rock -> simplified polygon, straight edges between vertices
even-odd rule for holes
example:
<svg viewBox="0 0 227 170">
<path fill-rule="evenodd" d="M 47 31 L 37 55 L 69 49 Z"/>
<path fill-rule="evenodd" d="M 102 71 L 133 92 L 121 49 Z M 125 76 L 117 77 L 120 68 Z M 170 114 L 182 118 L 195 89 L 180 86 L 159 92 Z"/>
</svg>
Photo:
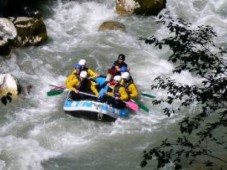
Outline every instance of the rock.
<svg viewBox="0 0 227 170">
<path fill-rule="evenodd" d="M 17 35 L 17 31 L 13 23 L 8 19 L 4 18 L 0 18 L 0 38 L 1 36 L 3 40 L 6 40 L 15 38 Z"/>
<path fill-rule="evenodd" d="M 41 18 L 20 17 L 12 18 L 11 16 L 10 20 L 11 19 L 15 26 L 17 30 L 17 36 L 14 41 L 13 46 L 19 47 L 23 46 L 34 45 L 38 45 L 46 41 L 47 39 L 47 34 L 46 27 L 44 23 Z"/>
<path fill-rule="evenodd" d="M 33 87 L 32 85 L 28 85 L 26 88 L 27 92 L 27 94 L 31 94 L 30 93 Z"/>
<path fill-rule="evenodd" d="M 13 23 L 9 20 L 5 18 L 0 18 L 0 55 L 4 55 L 4 56 L 9 54 L 10 53 L 9 40 L 10 40 L 14 39 L 17 35 L 17 31 Z"/>
<path fill-rule="evenodd" d="M 144 15 L 148 16 L 153 15 L 157 15 L 164 7 L 165 9 L 166 1 L 167 0 L 116 0 L 116 12 L 120 15 L 129 15 L 133 14 L 140 15 Z"/>
<path fill-rule="evenodd" d="M 115 21 L 106 21 L 104 22 L 100 25 L 98 30 L 100 31 L 113 30 L 119 30 L 125 32 L 126 32 L 126 30 L 125 25 L 119 22 Z"/>
<path fill-rule="evenodd" d="M 21 86 L 16 78 L 11 75 L 12 74 L 6 73 L 8 74 L 0 74 L 0 96 L 3 96 L 7 94 L 8 93 L 10 93 L 14 95 L 17 95 L 21 93 Z"/>
<path fill-rule="evenodd" d="M 10 53 L 11 49 L 10 49 L 8 41 L 0 41 L 0 56 L 8 56 Z"/>
</svg>

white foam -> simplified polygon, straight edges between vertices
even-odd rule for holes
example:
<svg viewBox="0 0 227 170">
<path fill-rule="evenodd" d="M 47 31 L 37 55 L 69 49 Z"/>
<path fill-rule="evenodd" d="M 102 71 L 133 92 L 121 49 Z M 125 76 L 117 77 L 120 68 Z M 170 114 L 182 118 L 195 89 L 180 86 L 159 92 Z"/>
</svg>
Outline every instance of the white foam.
<svg viewBox="0 0 227 170">
<path fill-rule="evenodd" d="M 5 137 L 0 137 L 0 145 L 2 149 L 0 151 L 1 159 L 0 166 L 4 167 L 8 169 L 21 169 L 26 170 L 35 169 L 39 170 L 43 169 L 41 163 L 42 161 L 50 158 L 59 155 L 59 152 L 49 150 L 39 145 L 39 142 L 32 139 L 25 139 L 13 136 L 7 136 Z M 7 165 L 6 167 L 6 163 L 7 161 Z"/>
<path fill-rule="evenodd" d="M 56 96 L 49 97 L 46 93 L 52 88 L 49 84 L 60 85 L 64 85 L 65 78 L 72 70 L 75 63 L 81 58 L 87 59 L 88 65 L 106 74 L 107 69 L 117 57 L 119 53 L 124 53 L 134 79 L 140 90 L 148 92 L 155 95 L 158 100 L 166 96 L 166 91 L 151 91 L 150 87 L 155 77 L 160 75 L 169 76 L 181 83 L 191 85 L 201 82 L 199 78 L 195 77 L 188 72 L 183 72 L 180 74 L 172 74 L 173 64 L 167 61 L 169 54 L 168 48 L 164 48 L 160 50 L 137 39 L 141 36 L 149 36 L 154 34 L 162 38 L 168 35 L 165 28 L 155 25 L 154 27 L 154 18 L 146 18 L 134 16 L 121 18 L 115 13 L 114 2 L 107 0 L 100 3 L 95 1 L 82 2 L 74 1 L 63 2 L 58 1 L 58 6 L 53 8 L 55 13 L 52 17 L 45 20 L 50 41 L 43 46 L 35 48 L 27 48 L 20 52 L 14 52 L 9 60 L 1 62 L 1 71 L 12 72 L 17 78 L 21 79 L 26 83 L 33 84 L 32 93 L 26 97 L 13 101 L 13 105 L 1 111 L 5 120 L 1 122 L 0 153 L 1 159 L 0 164 L 0 168 L 16 169 L 42 169 L 41 162 L 50 158 L 69 152 L 75 152 L 75 155 L 92 150 L 95 154 L 105 153 L 101 146 L 107 146 L 115 140 L 121 146 L 121 142 L 126 143 L 128 148 L 135 148 L 139 150 L 146 147 L 152 142 L 160 141 L 160 135 L 152 136 L 155 133 L 161 131 L 167 131 L 168 127 L 175 126 L 176 122 L 183 117 L 179 114 L 173 115 L 169 118 L 163 114 L 162 108 L 168 105 L 153 106 L 151 98 L 141 97 L 141 100 L 150 110 L 149 114 L 141 110 L 136 114 L 132 114 L 129 119 L 124 120 L 120 119 L 113 123 L 104 123 L 75 118 L 65 114 L 62 108 L 63 102 L 66 97 L 66 93 Z M 167 7 L 176 18 L 181 17 L 185 18 L 195 26 L 201 24 L 210 24 L 216 25 L 215 29 L 222 35 L 227 35 L 226 30 L 226 19 L 225 12 L 221 12 L 222 4 L 226 5 L 225 0 L 219 1 L 213 9 L 210 5 L 216 1 L 211 0 L 207 1 L 178 1 L 168 0 Z M 126 33 L 117 31 L 97 32 L 98 26 L 103 22 L 110 19 L 121 22 L 126 25 Z M 113 150 L 112 159 L 117 160 L 118 153 Z M 140 142 L 130 141 L 127 136 L 140 140 Z M 226 36 L 222 36 L 220 43 L 226 41 Z M 189 112 L 193 112 L 193 108 L 189 108 Z M 172 107 L 178 107 L 176 102 Z M 153 134 L 147 139 L 148 134 Z"/>
</svg>

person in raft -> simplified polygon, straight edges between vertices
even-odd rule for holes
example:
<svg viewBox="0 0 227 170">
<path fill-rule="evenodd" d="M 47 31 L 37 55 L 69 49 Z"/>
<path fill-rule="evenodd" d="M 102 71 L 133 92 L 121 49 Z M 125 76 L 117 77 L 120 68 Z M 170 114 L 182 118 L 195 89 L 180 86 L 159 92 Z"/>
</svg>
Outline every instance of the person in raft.
<svg viewBox="0 0 227 170">
<path fill-rule="evenodd" d="M 114 83 L 115 81 L 114 85 L 113 85 L 109 88 L 108 93 L 107 91 L 105 97 L 104 95 L 101 101 L 103 102 L 107 102 L 108 104 L 112 104 L 113 107 L 121 109 L 122 108 L 126 107 L 126 103 L 125 105 L 124 101 L 128 101 L 129 99 L 129 97 L 126 91 L 125 87 L 120 84 L 121 78 L 121 76 L 120 75 L 116 75 L 113 79 Z"/>
<path fill-rule="evenodd" d="M 123 73 L 122 73 L 121 77 L 122 79 L 120 83 L 125 87 L 126 91 L 128 94 L 130 98 L 130 99 L 134 99 L 138 97 L 138 91 L 136 85 L 135 85 L 133 80 L 129 72 L 125 72 Z"/>
<path fill-rule="evenodd" d="M 107 83 L 111 81 L 115 75 L 121 75 L 122 72 L 129 72 L 130 69 L 129 68 L 125 61 L 125 56 L 124 54 L 120 54 L 119 53 L 118 58 L 117 60 L 113 62 L 112 67 L 108 69 L 108 72 L 106 78 L 105 83 L 103 83 L 101 87 L 104 87 L 108 84 Z"/>
<path fill-rule="evenodd" d="M 80 71 L 86 71 L 88 73 L 88 77 L 91 78 L 96 78 L 101 75 L 97 73 L 91 69 L 86 66 L 86 60 L 84 59 L 80 59 L 78 63 L 78 64 L 75 65 L 78 66 L 76 65 L 80 66 L 80 68 L 81 66 Z"/>
<path fill-rule="evenodd" d="M 97 89 L 96 86 L 95 82 L 94 82 L 87 78 L 88 74 L 86 71 L 81 71 L 79 77 L 75 72 L 74 74 L 70 74 L 67 78 L 65 83 L 67 88 L 67 89 L 71 90 L 70 97 L 73 100 L 88 99 L 94 99 L 92 100 L 99 98 L 99 94 Z M 84 95 L 79 93 L 80 91 L 83 92 L 93 94 L 95 94 L 97 98 L 92 97 Z"/>
</svg>

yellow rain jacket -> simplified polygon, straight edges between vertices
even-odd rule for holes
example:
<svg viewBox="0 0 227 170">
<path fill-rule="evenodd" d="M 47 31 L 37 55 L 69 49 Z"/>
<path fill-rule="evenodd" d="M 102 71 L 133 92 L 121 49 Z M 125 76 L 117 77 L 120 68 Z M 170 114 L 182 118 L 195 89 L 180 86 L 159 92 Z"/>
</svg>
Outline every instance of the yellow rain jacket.
<svg viewBox="0 0 227 170">
<path fill-rule="evenodd" d="M 70 76 L 71 74 L 75 74 L 79 76 L 80 72 L 80 70 L 79 69 L 75 69 L 71 72 Z"/>
<path fill-rule="evenodd" d="M 123 85 L 125 87 L 126 91 L 128 94 L 130 98 L 130 99 L 134 99 L 138 97 L 138 91 L 136 85 L 132 82 L 128 82 L 123 79 L 122 78 L 121 85 Z"/>
<path fill-rule="evenodd" d="M 127 92 L 126 91 L 125 87 L 119 84 L 116 84 L 112 89 L 112 91 L 111 92 L 107 92 L 107 95 L 114 97 L 118 97 L 122 100 L 124 101 L 128 101 L 129 100 L 129 96 Z"/>
<path fill-rule="evenodd" d="M 87 71 L 88 75 L 88 78 L 95 78 L 99 76 L 99 74 L 95 72 L 91 69 L 87 68 L 82 69 L 84 70 L 75 69 L 70 73 L 72 74 L 77 73 L 75 74 L 79 75 L 81 71 Z"/>
<path fill-rule="evenodd" d="M 74 74 L 70 74 L 67 78 L 65 83 L 67 88 L 68 89 L 74 91 L 79 90 L 81 89 L 77 89 L 82 85 L 80 84 L 82 83 L 79 77 Z M 87 81 L 85 85 L 84 83 L 85 86 L 89 86 L 84 88 L 90 88 L 91 91 L 97 96 L 99 95 L 98 90 L 97 90 L 95 82 L 93 82 L 88 79 L 84 80 Z"/>
<path fill-rule="evenodd" d="M 91 69 L 85 67 L 83 70 L 80 71 L 87 71 L 89 79 L 90 78 L 95 78 L 99 76 L 98 74 Z"/>
</svg>

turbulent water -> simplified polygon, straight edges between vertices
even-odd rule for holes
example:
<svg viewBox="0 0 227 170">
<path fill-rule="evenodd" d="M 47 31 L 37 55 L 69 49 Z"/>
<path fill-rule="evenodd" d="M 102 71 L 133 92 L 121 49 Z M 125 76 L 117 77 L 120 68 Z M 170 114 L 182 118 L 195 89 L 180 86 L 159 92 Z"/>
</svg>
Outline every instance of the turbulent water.
<svg viewBox="0 0 227 170">
<path fill-rule="evenodd" d="M 159 37 L 167 36 L 167 30 L 163 26 L 155 24 L 155 17 L 139 17 L 135 16 L 121 17 L 115 13 L 115 0 L 71 1 L 63 2 L 59 0 L 50 8 L 46 7 L 50 12 L 49 17 L 44 18 L 49 38 L 47 43 L 39 47 L 32 47 L 13 50 L 10 59 L 0 59 L 0 73 L 10 73 L 17 77 L 24 87 L 30 84 L 34 86 L 29 95 L 22 95 L 6 106 L 0 105 L 0 169 L 7 170 L 86 170 L 90 169 L 95 170 L 125 170 L 140 169 L 139 165 L 142 158 L 143 150 L 149 147 L 156 146 L 164 137 L 175 136 L 174 130 L 177 126 L 176 122 L 182 117 L 183 113 L 167 118 L 162 112 L 162 106 L 155 107 L 151 104 L 152 100 L 143 96 L 141 100 L 150 110 L 149 114 L 140 110 L 137 114 L 132 114 L 129 119 L 124 120 L 120 119 L 113 123 L 105 123 L 76 118 L 64 114 L 63 108 L 63 102 L 66 97 L 66 93 L 56 96 L 49 97 L 45 94 L 51 88 L 48 84 L 63 85 L 66 77 L 72 70 L 74 65 L 81 58 L 86 58 L 89 67 L 102 74 L 106 74 L 107 69 L 121 52 L 126 55 L 126 61 L 131 69 L 131 73 L 140 91 L 144 91 L 154 95 L 158 98 L 165 96 L 165 92 L 159 91 L 151 91 L 150 86 L 155 77 L 161 75 L 170 75 L 182 83 L 193 84 L 200 80 L 187 72 L 177 75 L 172 75 L 173 65 L 167 61 L 169 49 L 160 50 L 139 40 L 139 37 L 146 37 L 154 34 Z M 167 0 L 167 8 L 174 18 L 182 17 L 194 26 L 203 25 L 212 25 L 219 36 L 215 41 L 226 46 L 227 36 L 227 0 L 195 0 L 185 1 Z M 117 31 L 99 32 L 97 27 L 107 20 L 114 20 L 123 23 L 126 27 L 127 33 Z M 155 163 L 151 162 L 145 169 L 154 169 Z M 195 109 L 191 108 L 187 111 L 193 113 Z"/>
</svg>

